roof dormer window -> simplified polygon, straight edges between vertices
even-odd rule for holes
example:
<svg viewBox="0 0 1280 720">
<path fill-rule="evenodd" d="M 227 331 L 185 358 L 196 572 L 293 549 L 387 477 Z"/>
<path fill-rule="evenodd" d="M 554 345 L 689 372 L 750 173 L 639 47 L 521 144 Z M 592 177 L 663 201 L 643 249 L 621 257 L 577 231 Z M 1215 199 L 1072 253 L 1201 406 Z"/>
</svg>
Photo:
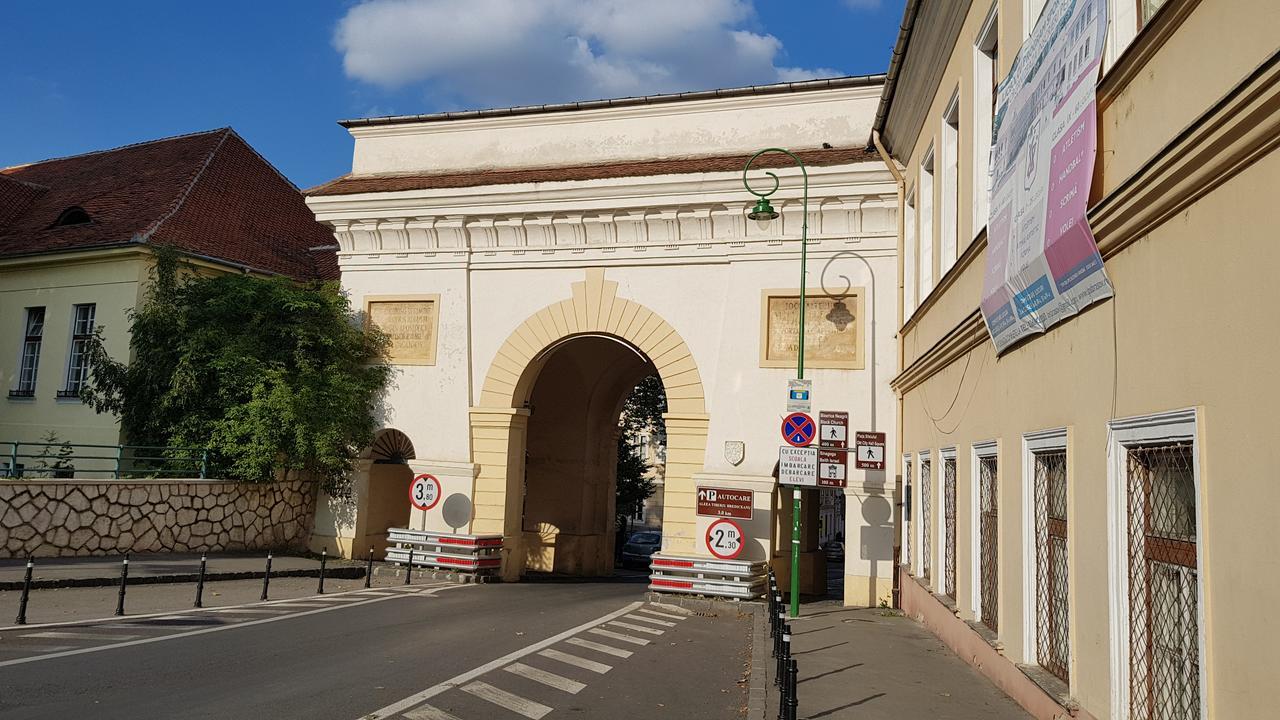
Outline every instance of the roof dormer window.
<svg viewBox="0 0 1280 720">
<path fill-rule="evenodd" d="M 91 217 L 82 207 L 76 206 L 72 206 L 63 211 L 53 224 L 53 227 L 58 227 L 80 225 L 91 222 Z"/>
</svg>

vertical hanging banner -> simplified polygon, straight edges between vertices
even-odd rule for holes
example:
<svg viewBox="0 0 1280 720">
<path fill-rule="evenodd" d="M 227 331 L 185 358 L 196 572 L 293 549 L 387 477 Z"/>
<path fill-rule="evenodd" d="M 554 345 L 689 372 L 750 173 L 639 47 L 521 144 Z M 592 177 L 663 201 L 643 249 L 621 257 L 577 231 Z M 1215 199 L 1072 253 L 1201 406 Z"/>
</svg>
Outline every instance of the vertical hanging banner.
<svg viewBox="0 0 1280 720">
<path fill-rule="evenodd" d="M 1049 0 L 1030 38 L 1023 44 L 1006 79 L 999 86 L 991 156 L 991 196 L 986 270 L 981 310 L 998 353 L 1025 337 L 1043 332 L 1095 302 L 1114 294 L 1086 216 L 1097 145 L 1096 83 L 1106 31 L 1106 0 Z"/>
</svg>

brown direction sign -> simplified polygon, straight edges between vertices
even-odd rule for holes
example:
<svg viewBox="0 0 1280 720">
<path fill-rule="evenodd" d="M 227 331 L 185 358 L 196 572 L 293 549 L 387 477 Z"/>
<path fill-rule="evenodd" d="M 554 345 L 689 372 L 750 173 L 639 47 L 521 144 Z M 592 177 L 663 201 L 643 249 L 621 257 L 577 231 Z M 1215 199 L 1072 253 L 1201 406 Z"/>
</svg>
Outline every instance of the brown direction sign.
<svg viewBox="0 0 1280 720">
<path fill-rule="evenodd" d="M 749 490 L 703 487 L 698 486 L 696 497 L 696 513 L 701 516 L 734 518 L 746 520 L 753 519 L 753 491 Z"/>
<path fill-rule="evenodd" d="M 860 469 L 885 470 L 885 433 L 877 432 L 858 431 L 855 436 L 855 468 Z"/>
<path fill-rule="evenodd" d="M 848 448 L 848 431 L 849 413 L 844 411 L 820 411 L 819 416 L 819 446 L 825 448 Z"/>
</svg>

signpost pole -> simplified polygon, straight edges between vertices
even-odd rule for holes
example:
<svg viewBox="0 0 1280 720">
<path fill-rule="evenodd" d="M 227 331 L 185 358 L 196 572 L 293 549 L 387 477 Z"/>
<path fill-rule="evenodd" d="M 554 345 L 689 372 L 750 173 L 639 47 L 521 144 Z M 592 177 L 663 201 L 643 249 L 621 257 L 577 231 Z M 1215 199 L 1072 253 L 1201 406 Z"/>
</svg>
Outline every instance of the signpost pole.
<svg viewBox="0 0 1280 720">
<path fill-rule="evenodd" d="M 801 170 L 803 182 L 801 229 L 801 259 L 797 351 L 797 379 L 804 380 L 805 322 L 806 318 L 807 222 L 808 180 L 806 167 L 797 155 L 783 148 L 771 147 L 759 151 L 748 160 L 743 170 L 743 183 L 748 191 L 759 198 L 752 212 L 747 215 L 750 219 L 765 222 L 775 219 L 779 215 L 768 201 L 768 197 L 779 189 L 779 181 L 776 174 L 766 170 L 765 174 L 773 180 L 773 189 L 763 192 L 753 189 L 747 179 L 747 174 L 751 166 L 759 156 L 769 153 L 780 153 L 789 156 Z M 793 508 L 791 566 L 791 589 L 790 610 L 792 618 L 799 616 L 799 566 L 801 527 L 801 487 L 793 487 Z"/>
</svg>

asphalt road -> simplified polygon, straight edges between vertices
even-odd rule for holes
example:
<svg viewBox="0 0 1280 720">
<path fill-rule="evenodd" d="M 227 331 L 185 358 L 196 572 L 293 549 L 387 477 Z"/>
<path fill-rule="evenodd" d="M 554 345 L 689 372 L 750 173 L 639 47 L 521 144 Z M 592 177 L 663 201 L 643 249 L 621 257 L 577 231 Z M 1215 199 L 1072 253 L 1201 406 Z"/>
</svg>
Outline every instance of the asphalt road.
<svg viewBox="0 0 1280 720">
<path fill-rule="evenodd" d="M 426 583 L 408 588 L 383 588 L 305 599 L 112 622 L 8 629 L 0 633 L 0 718 L 272 718 L 460 720 L 487 718 L 738 718 L 746 700 L 743 678 L 751 623 L 735 615 L 706 617 L 644 602 L 644 584 L 537 583 L 458 586 Z"/>
</svg>

